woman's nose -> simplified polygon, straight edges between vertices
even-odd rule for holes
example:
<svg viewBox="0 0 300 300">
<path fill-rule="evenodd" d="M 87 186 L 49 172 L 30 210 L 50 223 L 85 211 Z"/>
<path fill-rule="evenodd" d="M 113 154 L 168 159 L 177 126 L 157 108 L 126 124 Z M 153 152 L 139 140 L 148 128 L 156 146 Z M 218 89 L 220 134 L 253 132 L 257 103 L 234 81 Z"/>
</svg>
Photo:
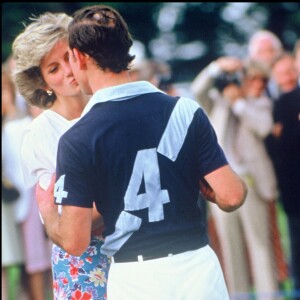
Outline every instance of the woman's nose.
<svg viewBox="0 0 300 300">
<path fill-rule="evenodd" d="M 69 62 L 66 62 L 63 67 L 64 69 L 64 71 L 67 77 L 68 76 L 73 75 L 71 67 Z"/>
</svg>

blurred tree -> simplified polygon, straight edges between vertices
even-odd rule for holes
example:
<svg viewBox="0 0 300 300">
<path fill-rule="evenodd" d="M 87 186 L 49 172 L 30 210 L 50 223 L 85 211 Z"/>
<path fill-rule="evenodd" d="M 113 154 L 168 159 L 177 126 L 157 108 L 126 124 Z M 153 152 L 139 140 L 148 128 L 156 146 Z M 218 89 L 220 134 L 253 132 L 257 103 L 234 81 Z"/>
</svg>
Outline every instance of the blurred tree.
<svg viewBox="0 0 300 300">
<path fill-rule="evenodd" d="M 246 55 L 248 38 L 257 30 L 263 28 L 273 31 L 282 41 L 287 50 L 292 50 L 300 31 L 300 3 L 294 2 L 278 2 L 274 3 L 260 2 L 148 2 L 144 3 L 132 2 L 104 2 L 103 4 L 110 5 L 116 8 L 123 16 L 128 25 L 134 39 L 144 43 L 146 51 L 146 56 L 163 60 L 169 63 L 173 69 L 176 81 L 189 81 L 206 65 L 211 61 L 222 55 L 234 55 L 240 57 Z M 14 39 L 23 28 L 23 23 L 28 23 L 30 16 L 39 14 L 47 11 L 56 12 L 64 12 L 71 14 L 80 8 L 89 5 L 100 4 L 100 2 L 25 2 L 5 2 L 1 3 L 2 11 L 2 63 L 11 54 L 11 46 Z"/>
<path fill-rule="evenodd" d="M 134 38 L 140 41 L 146 45 L 155 35 L 157 31 L 155 16 L 157 13 L 161 3 L 140 3 L 110 2 L 103 3 L 98 2 L 31 2 L 1 2 L 2 14 L 2 62 L 6 60 L 11 53 L 11 49 L 12 43 L 15 38 L 24 28 L 23 23 L 27 24 L 31 21 L 28 19 L 34 15 L 36 16 L 47 11 L 52 12 L 64 12 L 71 15 L 78 9 L 85 6 L 100 4 L 110 5 L 118 10 L 122 15 L 126 21 Z M 151 55 L 148 51 L 147 55 Z"/>
<path fill-rule="evenodd" d="M 224 2 L 220 3 L 212 2 L 204 3 L 206 2 L 196 3 L 191 2 L 181 3 L 170 3 L 166 2 L 161 8 L 158 22 L 160 19 L 160 15 L 167 15 L 168 12 L 177 8 L 179 11 L 172 27 L 167 30 L 160 29 L 160 36 L 169 42 L 161 43 L 157 42 L 153 48 L 156 49 L 158 45 L 165 48 L 165 51 L 156 51 L 165 61 L 168 56 L 176 81 L 192 80 L 197 73 L 210 62 L 220 56 L 229 55 L 240 57 L 244 57 L 247 53 L 247 44 L 250 37 L 257 29 L 267 29 L 275 33 L 281 40 L 286 50 L 292 50 L 295 42 L 299 37 L 300 27 L 300 3 L 292 2 L 277 3 L 255 2 Z M 183 47 L 184 44 L 191 47 Z M 185 51 L 179 51 L 182 47 Z M 170 51 L 167 53 L 168 47 Z"/>
<path fill-rule="evenodd" d="M 147 56 L 151 57 L 152 55 L 149 49 L 148 45 L 151 40 L 158 34 L 158 28 L 156 24 L 157 16 L 161 7 L 162 3 L 153 2 L 137 3 L 121 3 L 117 2 L 113 5 L 120 13 L 124 18 L 127 23 L 133 38 L 142 42 L 146 47 L 146 52 Z"/>
<path fill-rule="evenodd" d="M 59 12 L 63 11 L 68 13 L 79 8 L 78 3 L 72 3 L 73 8 L 71 11 L 71 4 L 67 3 L 59 2 L 1 2 L 2 18 L 2 62 L 6 60 L 11 53 L 11 49 L 12 43 L 15 38 L 23 29 L 25 24 L 30 23 L 29 17 L 37 16 L 42 13 L 47 11 L 54 12 Z"/>
</svg>

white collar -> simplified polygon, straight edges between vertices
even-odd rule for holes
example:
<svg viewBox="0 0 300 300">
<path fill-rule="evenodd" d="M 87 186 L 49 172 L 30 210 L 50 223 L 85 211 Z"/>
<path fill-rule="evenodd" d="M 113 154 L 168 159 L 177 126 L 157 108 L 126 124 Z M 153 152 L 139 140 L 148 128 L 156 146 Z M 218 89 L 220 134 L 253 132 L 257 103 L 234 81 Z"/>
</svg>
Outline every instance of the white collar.
<svg viewBox="0 0 300 300">
<path fill-rule="evenodd" d="M 104 88 L 97 91 L 94 94 L 90 99 L 83 111 L 81 117 L 85 115 L 95 104 L 103 102 L 112 101 L 121 101 L 126 100 L 138 95 L 149 93 L 159 92 L 164 93 L 149 82 L 145 81 L 135 81 L 137 82 L 132 82 L 115 86 Z"/>
</svg>

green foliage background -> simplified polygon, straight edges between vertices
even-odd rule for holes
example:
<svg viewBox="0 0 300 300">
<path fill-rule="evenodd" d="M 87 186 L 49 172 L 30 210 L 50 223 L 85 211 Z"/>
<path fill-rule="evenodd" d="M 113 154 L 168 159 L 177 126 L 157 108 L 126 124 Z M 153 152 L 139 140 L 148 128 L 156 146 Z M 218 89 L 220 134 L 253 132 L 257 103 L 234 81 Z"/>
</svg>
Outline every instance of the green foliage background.
<svg viewBox="0 0 300 300">
<path fill-rule="evenodd" d="M 294 2 L 253 2 L 251 6 L 245 13 L 245 18 L 237 22 L 224 18 L 224 12 L 229 4 L 235 2 L 185 2 L 176 23 L 172 29 L 178 45 L 197 40 L 205 44 L 208 51 L 196 59 L 170 58 L 169 62 L 177 76 L 177 80 L 189 80 L 198 73 L 198 71 L 214 59 L 224 54 L 224 45 L 232 40 L 242 46 L 247 43 L 249 36 L 245 34 L 245 30 L 252 30 L 246 22 L 246 18 L 250 19 L 252 26 L 264 28 L 273 31 L 282 41 L 287 50 L 292 51 L 295 43 L 300 33 L 300 3 Z M 64 2 L 3 2 L 1 6 L 2 10 L 2 63 L 6 60 L 11 52 L 11 46 L 14 39 L 23 29 L 23 23 L 29 23 L 29 17 L 33 15 L 37 16 L 45 11 L 73 13 L 79 8 L 90 5 L 101 4 L 111 5 L 121 13 L 127 23 L 134 39 L 141 41 L 146 46 L 146 56 L 153 57 L 150 47 L 152 41 L 160 36 L 163 30 L 157 25 L 161 9 L 173 2 L 148 2 L 144 3 L 134 2 L 74 2 L 70 3 Z"/>
</svg>

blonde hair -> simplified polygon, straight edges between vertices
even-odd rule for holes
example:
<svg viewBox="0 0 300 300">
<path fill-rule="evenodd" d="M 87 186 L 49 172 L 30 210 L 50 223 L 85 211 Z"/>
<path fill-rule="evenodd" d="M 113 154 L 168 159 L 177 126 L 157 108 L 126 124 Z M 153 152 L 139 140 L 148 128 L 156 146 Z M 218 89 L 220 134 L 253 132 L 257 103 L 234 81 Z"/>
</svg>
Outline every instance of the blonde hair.
<svg viewBox="0 0 300 300">
<path fill-rule="evenodd" d="M 250 60 L 246 60 L 244 64 L 244 72 L 245 76 L 261 76 L 262 78 L 269 79 L 270 75 L 270 71 L 269 70 L 265 65 L 258 62 L 254 60 L 248 59 Z"/>
<path fill-rule="evenodd" d="M 27 26 L 25 28 L 23 32 L 17 36 L 13 43 L 13 54 L 16 64 L 13 76 L 17 89 L 30 105 L 34 105 L 43 108 L 50 107 L 57 98 L 54 92 L 50 97 L 45 90 L 46 84 L 43 78 L 40 68 L 41 61 L 52 49 L 59 40 L 68 38 L 68 26 L 72 19 L 72 18 L 64 13 L 51 13 L 47 12 L 38 17 L 30 18 L 33 22 Z"/>
</svg>

